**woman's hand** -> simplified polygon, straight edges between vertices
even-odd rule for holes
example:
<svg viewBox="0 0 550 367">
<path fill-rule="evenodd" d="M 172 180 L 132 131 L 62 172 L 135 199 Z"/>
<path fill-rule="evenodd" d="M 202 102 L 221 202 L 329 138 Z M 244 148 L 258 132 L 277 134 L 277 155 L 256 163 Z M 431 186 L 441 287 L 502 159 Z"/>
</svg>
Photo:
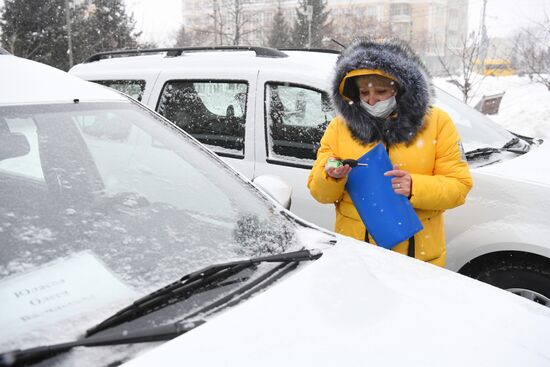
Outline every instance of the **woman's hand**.
<svg viewBox="0 0 550 367">
<path fill-rule="evenodd" d="M 385 172 L 383 176 L 393 176 L 392 181 L 392 188 L 394 189 L 395 193 L 403 195 L 410 199 L 411 194 L 412 184 L 412 179 L 409 173 L 405 171 L 399 169 L 399 167 L 396 163 L 393 167 L 393 170 Z"/>
<path fill-rule="evenodd" d="M 333 178 L 338 179 L 345 177 L 348 175 L 352 168 L 348 165 L 347 164 L 336 168 L 335 167 L 325 166 L 325 170 L 329 176 Z M 332 159 L 336 159 L 338 158 L 334 158 Z"/>
</svg>

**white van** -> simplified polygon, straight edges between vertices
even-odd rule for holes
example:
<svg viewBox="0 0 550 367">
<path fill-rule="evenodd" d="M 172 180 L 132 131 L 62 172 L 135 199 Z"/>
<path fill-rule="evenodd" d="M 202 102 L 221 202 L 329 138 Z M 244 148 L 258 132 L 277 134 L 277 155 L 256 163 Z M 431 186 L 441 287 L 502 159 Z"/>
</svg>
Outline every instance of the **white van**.
<svg viewBox="0 0 550 367">
<path fill-rule="evenodd" d="M 333 229 L 335 215 L 333 206 L 319 204 L 311 196 L 306 186 L 309 170 L 313 163 L 318 145 L 325 128 L 334 115 L 327 92 L 338 53 L 327 51 L 284 51 L 264 48 L 242 47 L 222 47 L 218 48 L 191 48 L 110 52 L 96 55 L 69 70 L 74 75 L 125 91 L 190 133 L 251 180 L 266 175 L 278 176 L 292 187 L 292 212 L 324 228 Z M 547 218 L 550 203 L 550 146 L 540 140 L 515 134 L 504 129 L 460 101 L 436 88 L 436 103 L 451 115 L 461 135 L 475 185 L 464 206 L 446 212 L 447 260 L 448 268 L 509 290 L 550 306 L 550 222 Z"/>
</svg>

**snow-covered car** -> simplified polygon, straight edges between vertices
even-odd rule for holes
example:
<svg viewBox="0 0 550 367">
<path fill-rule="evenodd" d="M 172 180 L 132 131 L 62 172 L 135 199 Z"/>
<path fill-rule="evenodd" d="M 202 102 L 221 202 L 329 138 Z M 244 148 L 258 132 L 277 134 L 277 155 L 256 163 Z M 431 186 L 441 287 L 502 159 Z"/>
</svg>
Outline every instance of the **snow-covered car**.
<svg viewBox="0 0 550 367">
<path fill-rule="evenodd" d="M 323 131 L 334 114 L 327 92 L 338 53 L 329 51 L 281 50 L 255 47 L 188 48 L 106 52 L 92 56 L 85 62 L 74 67 L 69 73 L 124 91 L 177 124 L 206 145 L 248 178 L 269 175 L 278 177 L 292 187 L 292 211 L 302 218 L 328 229 L 334 229 L 334 206 L 318 204 L 310 195 L 306 183 Z M 436 87 L 435 103 L 451 115 L 461 135 L 474 180 L 474 187 L 463 206 L 446 213 L 447 254 L 447 268 L 503 288 L 550 306 L 550 222 L 547 218 L 550 202 L 550 147 L 541 140 L 518 135 L 504 129 L 483 115 Z"/>
<path fill-rule="evenodd" d="M 508 292 L 437 267 L 312 226 L 293 215 L 181 129 L 153 111 L 118 92 L 89 83 L 50 67 L 9 55 L 0 55 L 0 254 L 0 365 L 80 366 L 161 366 L 266 365 L 455 365 L 544 366 L 549 362 L 550 310 Z"/>
</svg>

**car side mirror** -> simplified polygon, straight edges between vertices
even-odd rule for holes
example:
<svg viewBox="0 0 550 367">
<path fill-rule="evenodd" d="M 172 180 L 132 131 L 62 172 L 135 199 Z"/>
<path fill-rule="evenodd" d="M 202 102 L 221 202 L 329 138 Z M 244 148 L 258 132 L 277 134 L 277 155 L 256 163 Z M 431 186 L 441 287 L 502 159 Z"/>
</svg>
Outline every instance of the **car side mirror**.
<svg viewBox="0 0 550 367">
<path fill-rule="evenodd" d="M 5 132 L 0 134 L 0 161 L 7 159 L 18 157 L 26 155 L 30 152 L 30 146 L 28 140 L 24 134 L 18 133 Z"/>
<path fill-rule="evenodd" d="M 272 198 L 286 209 L 290 209 L 291 203 L 291 199 L 292 189 L 290 185 L 280 178 L 276 176 L 272 175 L 262 175 L 257 177 L 252 180 L 254 184 L 255 184 Z"/>
</svg>

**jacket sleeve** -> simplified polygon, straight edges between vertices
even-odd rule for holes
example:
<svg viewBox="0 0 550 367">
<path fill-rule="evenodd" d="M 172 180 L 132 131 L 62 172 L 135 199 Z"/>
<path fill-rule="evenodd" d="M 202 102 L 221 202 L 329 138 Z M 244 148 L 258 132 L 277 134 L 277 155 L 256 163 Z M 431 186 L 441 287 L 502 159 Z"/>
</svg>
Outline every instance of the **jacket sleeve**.
<svg viewBox="0 0 550 367">
<path fill-rule="evenodd" d="M 313 197 L 318 201 L 322 203 L 333 203 L 341 199 L 343 195 L 347 178 L 336 179 L 328 176 L 324 168 L 329 157 L 338 157 L 338 118 L 334 118 L 329 124 L 320 142 L 320 146 L 317 153 L 317 158 L 313 166 L 309 176 L 307 185 Z"/>
<path fill-rule="evenodd" d="M 411 174 L 412 182 L 412 193 L 410 201 L 414 208 L 430 210 L 443 210 L 453 208 L 463 204 L 473 184 L 466 159 L 462 151 L 460 137 L 456 128 L 450 117 L 444 112 L 440 110 L 434 116 L 437 120 L 438 127 L 436 153 L 433 175 Z"/>
</svg>

